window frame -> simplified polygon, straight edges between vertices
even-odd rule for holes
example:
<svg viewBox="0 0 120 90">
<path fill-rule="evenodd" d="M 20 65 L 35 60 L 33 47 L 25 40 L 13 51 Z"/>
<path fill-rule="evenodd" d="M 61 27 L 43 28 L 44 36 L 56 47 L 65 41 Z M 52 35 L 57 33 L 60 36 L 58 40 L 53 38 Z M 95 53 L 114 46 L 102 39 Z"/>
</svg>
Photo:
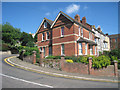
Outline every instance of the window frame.
<svg viewBox="0 0 120 90">
<path fill-rule="evenodd" d="M 88 47 L 86 42 L 85 45 L 85 55 L 87 55 L 88 51 L 87 53 L 88 49 L 87 51 Z"/>
<path fill-rule="evenodd" d="M 42 47 L 40 47 L 40 52 L 42 52 Z"/>
<path fill-rule="evenodd" d="M 96 47 L 95 45 L 95 55 L 97 54 L 96 51 L 97 53 Z"/>
<path fill-rule="evenodd" d="M 79 37 L 81 35 L 81 31 L 80 33 L 81 29 L 80 31 L 80 25 L 78 31 L 79 29 Z"/>
<path fill-rule="evenodd" d="M 44 28 L 47 28 L 47 22 L 44 22 Z"/>
<path fill-rule="evenodd" d="M 43 56 L 45 56 L 45 47 L 43 47 Z"/>
<path fill-rule="evenodd" d="M 46 34 L 46 40 L 49 40 L 50 37 L 49 32 L 46 32 L 47 36 Z M 49 36 L 49 37 L 48 38 L 48 36 Z"/>
<path fill-rule="evenodd" d="M 64 35 L 64 27 L 61 27 L 61 37 L 65 36 Z"/>
<path fill-rule="evenodd" d="M 81 37 L 83 37 L 83 28 L 81 28 Z"/>
<path fill-rule="evenodd" d="M 64 44 L 61 44 L 61 55 L 64 55 L 65 53 L 65 51 Z"/>
<path fill-rule="evenodd" d="M 45 33 L 42 33 L 42 41 L 46 40 L 45 39 Z"/>
<path fill-rule="evenodd" d="M 79 55 L 83 55 L 82 47 L 82 43 L 79 43 Z"/>
<path fill-rule="evenodd" d="M 90 55 L 93 55 L 93 46 L 90 46 Z M 91 53 L 91 51 L 92 51 L 92 52 Z"/>
</svg>

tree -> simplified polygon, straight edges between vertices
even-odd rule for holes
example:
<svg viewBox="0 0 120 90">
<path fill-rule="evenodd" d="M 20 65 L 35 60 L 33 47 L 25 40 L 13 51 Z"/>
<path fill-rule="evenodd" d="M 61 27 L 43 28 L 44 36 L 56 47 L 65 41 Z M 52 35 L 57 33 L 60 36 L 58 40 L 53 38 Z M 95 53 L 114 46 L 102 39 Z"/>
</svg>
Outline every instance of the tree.
<svg viewBox="0 0 120 90">
<path fill-rule="evenodd" d="M 34 38 L 34 42 L 37 42 L 37 34 L 35 34 Z"/>
<path fill-rule="evenodd" d="M 32 36 L 33 35 L 27 34 L 29 33 L 22 32 L 20 39 L 21 43 L 22 46 L 26 46 L 30 44 L 32 44 L 28 42 L 33 42 L 34 40 Z"/>
<path fill-rule="evenodd" d="M 20 29 L 16 28 L 15 28 L 11 25 L 9 24 L 11 23 L 6 22 L 6 23 L 2 25 L 2 40 L 6 43 L 11 45 L 15 45 L 19 39 L 21 34 Z"/>
</svg>

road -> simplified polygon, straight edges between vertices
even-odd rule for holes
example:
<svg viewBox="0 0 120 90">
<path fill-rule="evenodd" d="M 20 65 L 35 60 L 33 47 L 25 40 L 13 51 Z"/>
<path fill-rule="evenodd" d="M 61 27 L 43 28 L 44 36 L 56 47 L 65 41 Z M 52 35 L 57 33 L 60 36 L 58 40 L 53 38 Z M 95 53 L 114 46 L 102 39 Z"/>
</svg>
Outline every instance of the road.
<svg viewBox="0 0 120 90">
<path fill-rule="evenodd" d="M 63 78 L 50 76 L 42 74 L 35 73 L 33 72 L 20 69 L 10 66 L 4 62 L 4 58 L 8 57 L 10 55 L 2 55 L 2 59 L 1 57 L 0 60 L 2 60 L 2 62 L 1 62 L 0 63 L 2 63 L 2 75 L 1 73 L 0 76 L 2 76 L 2 88 L 118 88 L 118 83 L 101 82 L 93 81 L 80 80 L 70 79 Z"/>
</svg>

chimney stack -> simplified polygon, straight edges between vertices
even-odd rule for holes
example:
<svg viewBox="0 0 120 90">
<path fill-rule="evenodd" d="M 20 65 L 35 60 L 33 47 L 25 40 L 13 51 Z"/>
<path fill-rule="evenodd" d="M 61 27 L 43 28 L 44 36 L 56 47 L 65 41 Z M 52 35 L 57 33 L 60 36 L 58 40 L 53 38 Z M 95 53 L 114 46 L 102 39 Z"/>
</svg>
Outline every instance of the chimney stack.
<svg viewBox="0 0 120 90">
<path fill-rule="evenodd" d="M 97 29 L 101 32 L 101 27 L 99 25 Z"/>
<path fill-rule="evenodd" d="M 83 17 L 82 20 L 82 22 L 85 26 L 86 22 L 86 17 Z"/>
<path fill-rule="evenodd" d="M 106 33 L 106 36 L 108 36 L 108 33 Z"/>
<path fill-rule="evenodd" d="M 80 17 L 77 13 L 74 18 L 76 19 L 74 20 L 77 20 L 80 24 Z"/>
</svg>

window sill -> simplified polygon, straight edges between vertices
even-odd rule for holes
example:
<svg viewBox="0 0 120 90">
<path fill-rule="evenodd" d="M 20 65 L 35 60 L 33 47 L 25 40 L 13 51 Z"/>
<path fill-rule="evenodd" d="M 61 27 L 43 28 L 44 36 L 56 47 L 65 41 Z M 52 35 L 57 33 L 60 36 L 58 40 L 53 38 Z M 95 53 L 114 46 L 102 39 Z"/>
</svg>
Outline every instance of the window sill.
<svg viewBox="0 0 120 90">
<path fill-rule="evenodd" d="M 61 38 L 65 37 L 63 36 L 59 37 Z"/>
<path fill-rule="evenodd" d="M 44 40 L 40 41 L 42 42 L 46 41 Z"/>
<path fill-rule="evenodd" d="M 49 41 L 51 39 L 47 39 L 44 41 Z"/>
</svg>

